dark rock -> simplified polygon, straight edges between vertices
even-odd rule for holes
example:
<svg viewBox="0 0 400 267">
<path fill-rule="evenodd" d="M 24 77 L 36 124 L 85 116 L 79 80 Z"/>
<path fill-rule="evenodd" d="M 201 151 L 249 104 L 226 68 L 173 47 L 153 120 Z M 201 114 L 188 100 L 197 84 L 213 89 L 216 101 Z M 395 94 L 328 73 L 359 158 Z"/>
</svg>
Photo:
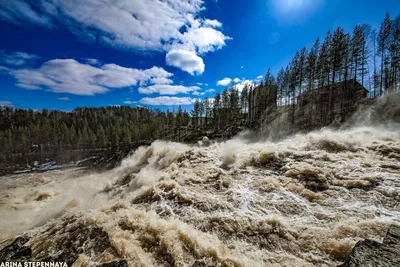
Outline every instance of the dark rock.
<svg viewBox="0 0 400 267">
<path fill-rule="evenodd" d="M 99 265 L 96 266 L 99 267 L 128 267 L 128 264 L 126 260 L 122 260 L 118 261 L 113 261 L 105 263 L 103 263 Z"/>
<path fill-rule="evenodd" d="M 27 260 L 31 259 L 32 255 L 32 249 L 28 247 L 23 245 L 28 241 L 25 237 L 20 236 L 13 241 L 13 243 L 3 248 L 0 252 L 0 261 L 21 260 Z"/>
<path fill-rule="evenodd" d="M 337 267 L 400 267 L 400 226 L 396 225 L 391 225 L 387 233 L 387 234 L 382 243 L 377 242 L 373 240 L 368 239 L 363 241 L 359 241 L 355 246 L 352 251 L 350 255 L 344 263 Z"/>
</svg>

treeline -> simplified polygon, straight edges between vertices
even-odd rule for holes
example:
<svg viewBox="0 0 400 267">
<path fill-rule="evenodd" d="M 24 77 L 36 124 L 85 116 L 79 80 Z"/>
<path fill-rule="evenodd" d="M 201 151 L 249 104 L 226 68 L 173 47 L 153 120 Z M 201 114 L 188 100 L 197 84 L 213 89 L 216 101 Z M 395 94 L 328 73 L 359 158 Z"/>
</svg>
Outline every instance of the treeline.
<svg viewBox="0 0 400 267">
<path fill-rule="evenodd" d="M 337 103 L 341 108 L 340 112 L 348 112 L 347 107 L 352 107 L 356 100 L 353 91 L 364 87 L 369 88 L 369 97 L 377 97 L 400 89 L 400 15 L 392 19 L 388 12 L 378 31 L 365 24 L 356 26 L 351 33 L 347 33 L 340 26 L 333 32 L 328 31 L 323 41 L 317 39 L 311 48 L 304 47 L 297 51 L 289 64 L 274 76 L 269 70 L 260 84 L 245 84 L 241 91 L 233 84 L 214 97 L 196 101 L 191 112 L 184 111 L 181 107 L 174 111 L 162 111 L 139 107 L 78 108 L 71 112 L 51 111 L 45 110 L 39 111 L 16 109 L 8 107 L 0 108 L 0 144 L 2 148 L 0 160 L 11 161 L 17 157 L 28 163 L 38 157 L 51 157 L 62 151 L 100 149 L 112 152 L 129 149 L 134 144 L 147 140 L 163 139 L 181 141 L 186 141 L 204 134 L 223 133 L 228 136 L 236 132 L 241 127 L 258 128 L 265 116 L 278 110 L 286 112 L 288 121 L 292 126 L 311 121 L 328 124 L 333 120 L 335 107 Z M 315 97 L 303 97 L 313 92 L 321 92 Z"/>
<path fill-rule="evenodd" d="M 179 129 L 181 125 L 189 125 L 190 117 L 189 113 L 180 108 L 175 112 L 162 112 L 158 110 L 152 110 L 145 108 L 123 106 L 121 107 L 93 108 L 78 108 L 71 112 L 51 111 L 44 109 L 40 111 L 16 109 L 9 107 L 0 108 L 0 144 L 1 148 L 0 159 L 4 161 L 24 161 L 28 163 L 39 158 L 53 157 L 58 154 L 74 150 L 78 152 L 86 150 L 97 149 L 113 152 L 130 148 L 131 144 L 141 142 L 145 140 L 153 140 L 173 135 L 175 130 Z"/>
</svg>

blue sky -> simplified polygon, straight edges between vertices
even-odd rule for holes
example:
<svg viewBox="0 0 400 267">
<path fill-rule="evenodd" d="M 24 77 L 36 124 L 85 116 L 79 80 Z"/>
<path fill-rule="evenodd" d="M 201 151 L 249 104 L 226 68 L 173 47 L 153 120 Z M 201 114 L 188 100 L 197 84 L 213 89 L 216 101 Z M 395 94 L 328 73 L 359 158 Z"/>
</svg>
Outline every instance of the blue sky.
<svg viewBox="0 0 400 267">
<path fill-rule="evenodd" d="M 274 74 L 289 62 L 296 50 L 305 45 L 310 47 L 317 37 L 323 38 L 326 32 L 340 26 L 350 33 L 356 24 L 369 23 L 374 28 L 378 28 L 387 10 L 394 16 L 400 11 L 400 1 L 392 0 L 352 0 L 257 0 L 247 1 L 225 0 L 192 0 L 188 1 L 174 0 L 165 1 L 135 0 L 128 1 L 110 0 L 40 0 L 34 1 L 12 0 L 0 0 L 0 105 L 10 105 L 20 108 L 71 110 L 79 106 L 135 105 L 174 109 L 180 104 L 189 109 L 196 98 L 213 97 L 217 91 L 222 91 L 225 85 L 236 83 L 240 89 L 246 83 L 257 82 L 270 66 Z"/>
</svg>

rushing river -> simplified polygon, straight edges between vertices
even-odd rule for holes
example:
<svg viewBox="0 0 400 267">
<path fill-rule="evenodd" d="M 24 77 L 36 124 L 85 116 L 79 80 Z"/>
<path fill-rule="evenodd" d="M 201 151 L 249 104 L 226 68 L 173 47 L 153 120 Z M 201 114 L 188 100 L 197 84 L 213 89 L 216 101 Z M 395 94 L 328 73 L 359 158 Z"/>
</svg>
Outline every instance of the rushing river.
<svg viewBox="0 0 400 267">
<path fill-rule="evenodd" d="M 126 259 L 130 266 L 334 266 L 343 261 L 357 241 L 368 238 L 380 241 L 391 223 L 400 223 L 400 128 L 358 127 L 342 131 L 323 130 L 289 137 L 279 142 L 249 142 L 239 138 L 221 143 L 201 142 L 193 146 L 157 141 L 150 146 L 139 148 L 116 169 L 100 174 L 88 172 L 82 169 L 55 170 L 50 172 L 13 175 L 0 178 L 0 248 L 22 234 L 28 237 L 35 258 L 39 259 L 59 253 L 67 248 L 75 251 L 80 255 L 75 266 L 86 266 L 118 259 Z"/>
</svg>

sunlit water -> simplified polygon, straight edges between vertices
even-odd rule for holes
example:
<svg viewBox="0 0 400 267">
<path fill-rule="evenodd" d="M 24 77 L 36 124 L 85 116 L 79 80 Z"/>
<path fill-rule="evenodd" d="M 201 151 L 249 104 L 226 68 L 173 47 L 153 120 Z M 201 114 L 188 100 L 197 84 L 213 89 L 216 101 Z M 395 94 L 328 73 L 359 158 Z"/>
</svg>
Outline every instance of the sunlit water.
<svg viewBox="0 0 400 267">
<path fill-rule="evenodd" d="M 36 258 L 56 254 L 67 247 L 76 246 L 80 254 L 76 266 L 85 266 L 117 259 L 126 259 L 130 266 L 219 266 L 335 266 L 344 260 L 356 242 L 365 238 L 381 240 L 391 223 L 400 223 L 400 130 L 374 127 L 361 127 L 345 131 L 324 130 L 290 137 L 280 142 L 265 142 L 251 143 L 241 139 L 235 139 L 222 143 L 187 145 L 157 141 L 149 147 L 140 148 L 116 169 L 100 174 L 89 174 L 81 169 L 57 170 L 49 172 L 14 175 L 0 178 L 0 240 L 3 246 L 18 235 L 25 234 Z"/>
</svg>

